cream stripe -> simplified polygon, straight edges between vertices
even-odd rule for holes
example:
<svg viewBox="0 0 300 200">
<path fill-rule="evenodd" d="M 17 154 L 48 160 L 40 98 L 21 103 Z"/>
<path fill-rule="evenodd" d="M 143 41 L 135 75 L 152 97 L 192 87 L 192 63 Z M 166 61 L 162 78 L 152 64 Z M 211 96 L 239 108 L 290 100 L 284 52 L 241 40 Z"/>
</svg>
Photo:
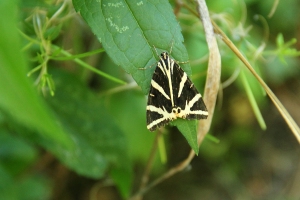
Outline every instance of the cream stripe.
<svg viewBox="0 0 300 200">
<path fill-rule="evenodd" d="M 151 80 L 151 83 L 152 87 L 156 89 L 169 100 L 170 100 L 170 98 L 165 92 L 163 88 L 157 83 L 153 80 Z"/>
<path fill-rule="evenodd" d="M 170 57 L 168 57 L 169 73 L 169 82 L 170 92 L 172 104 L 173 107 L 174 105 L 174 98 L 172 84 L 172 80 L 171 76 L 172 78 L 171 74 L 173 75 L 174 60 L 170 59 Z"/>
<path fill-rule="evenodd" d="M 170 114 L 165 108 L 164 106 L 162 110 L 162 108 L 158 108 L 152 105 L 148 105 L 150 106 L 147 106 L 147 110 L 152 112 L 156 112 L 164 116 L 162 117 L 165 119 L 169 119 L 171 120 L 176 119 L 176 118 L 175 114 L 171 112 Z"/>
<path fill-rule="evenodd" d="M 194 104 L 196 102 L 201 98 L 201 95 L 198 93 L 193 99 L 189 101 L 188 106 L 191 108 Z"/>
<path fill-rule="evenodd" d="M 208 112 L 207 111 L 199 110 L 191 110 L 191 109 L 196 102 L 201 98 L 201 95 L 198 93 L 191 101 L 187 102 L 186 103 L 184 111 L 183 109 L 181 113 L 182 116 L 186 116 L 190 114 L 195 114 L 204 115 L 208 116 Z"/>
<path fill-rule="evenodd" d="M 182 92 L 182 90 L 184 86 L 187 79 L 187 75 L 188 74 L 184 73 L 182 79 L 181 77 L 181 81 L 179 87 L 178 98 L 179 98 Z"/>
<path fill-rule="evenodd" d="M 173 120 L 174 114 L 172 113 L 168 113 L 166 109 L 165 108 L 164 106 L 162 110 L 162 108 L 158 108 L 152 105 L 148 105 L 147 107 L 147 111 L 148 110 L 152 112 L 156 112 L 162 115 L 163 117 L 153 121 L 149 124 L 147 126 L 148 129 L 150 129 L 154 126 L 158 124 L 163 121 L 168 119 Z"/>
<path fill-rule="evenodd" d="M 166 72 L 167 77 L 169 85 L 171 100 L 172 106 L 174 106 L 173 93 L 172 83 L 171 74 L 171 67 L 172 69 L 174 65 L 174 61 L 172 59 L 171 60 L 169 56 L 166 57 L 167 59 L 166 58 L 167 62 L 167 67 L 166 65 L 164 61 L 163 62 L 163 57 L 161 57 L 162 63 L 163 63 L 163 67 Z"/>
<path fill-rule="evenodd" d="M 165 72 L 165 71 L 162 66 L 160 62 L 158 62 L 158 66 L 163 73 L 165 75 L 166 75 Z"/>
<path fill-rule="evenodd" d="M 147 129 L 149 129 L 149 130 L 154 126 L 165 120 L 165 118 L 161 118 L 159 119 L 158 119 L 147 125 Z"/>
</svg>

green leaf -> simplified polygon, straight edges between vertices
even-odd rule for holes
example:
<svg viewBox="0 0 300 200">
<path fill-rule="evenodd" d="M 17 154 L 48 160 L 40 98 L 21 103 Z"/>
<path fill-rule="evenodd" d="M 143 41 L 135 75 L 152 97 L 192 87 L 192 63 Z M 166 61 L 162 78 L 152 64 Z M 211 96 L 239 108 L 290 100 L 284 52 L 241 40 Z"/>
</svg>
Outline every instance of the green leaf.
<svg viewBox="0 0 300 200">
<path fill-rule="evenodd" d="M 17 21 L 16 18 L 17 10 L 16 6 L 18 1 L 15 0 L 11 1 L 3 1 L 0 5 L 0 13 L 4 16 L 0 18 L 0 27 L 1 31 L 0 44 L 0 72 L 1 76 L 0 81 L 0 108 L 11 116 L 15 120 L 29 128 L 38 131 L 39 134 L 58 143 L 65 145 L 69 148 L 71 147 L 71 141 L 70 139 L 56 122 L 55 118 L 41 98 L 37 95 L 36 91 L 33 87 L 33 83 L 26 76 L 28 69 L 22 53 L 20 52 L 21 47 L 16 25 Z"/>
<path fill-rule="evenodd" d="M 284 39 L 282 34 L 281 33 L 277 35 L 276 41 L 277 45 L 279 48 L 284 46 Z"/>
<path fill-rule="evenodd" d="M 128 162 L 125 163 L 124 162 L 122 168 L 114 168 L 111 172 L 110 174 L 116 185 L 118 187 L 121 194 L 124 198 L 128 199 L 132 185 L 131 186 L 132 171 L 128 164 Z"/>
<path fill-rule="evenodd" d="M 131 74 L 144 93 L 147 94 L 149 90 L 151 80 L 155 67 L 149 67 L 155 65 L 158 59 L 153 45 L 157 48 L 159 52 L 164 51 L 170 51 L 171 46 L 173 46 L 172 55 L 177 61 L 188 61 L 187 51 L 182 43 L 183 39 L 179 25 L 174 15 L 172 8 L 167 0 L 155 1 L 156 0 L 140 1 L 110 0 L 93 1 L 85 0 L 73 0 L 74 7 L 82 16 L 91 28 L 102 44 L 107 53 L 116 64 L 124 68 L 125 71 Z M 189 76 L 191 71 L 188 63 L 181 66 Z M 140 68 L 145 68 L 144 70 Z"/>
<path fill-rule="evenodd" d="M 242 76 L 240 76 L 244 87 L 248 98 L 251 106 L 258 122 L 262 130 L 266 130 L 267 128 L 266 124 L 261 113 L 256 100 L 253 93 L 249 83 L 246 77 L 244 70 L 242 70 L 240 74 Z"/>
<path fill-rule="evenodd" d="M 197 120 L 191 120 L 178 119 L 172 123 L 175 124 L 176 122 L 176 125 L 179 130 L 183 135 L 186 139 L 191 147 L 194 151 L 196 155 L 198 155 L 199 149 L 197 141 Z"/>
<path fill-rule="evenodd" d="M 286 57 L 297 57 L 300 55 L 300 51 L 297 51 L 297 49 L 293 48 L 290 47 L 298 42 L 297 41 L 295 38 L 293 38 L 287 42 L 284 41 L 284 37 L 283 37 L 282 33 L 279 33 L 276 39 L 276 42 L 278 50 L 274 52 L 277 57 L 278 55 L 278 57 L 283 64 L 288 65 L 287 60 L 286 62 Z M 264 54 L 268 54 L 268 51 L 267 53 Z"/>
<path fill-rule="evenodd" d="M 50 197 L 50 192 L 48 191 L 51 191 L 50 185 L 48 179 L 47 181 L 44 177 L 34 176 L 28 176 L 28 175 L 21 178 L 15 178 L 17 177 L 11 175 L 0 163 L 0 199 L 9 199 L 16 200 L 23 199 L 21 200 L 38 199 L 49 199 Z"/>
<path fill-rule="evenodd" d="M 10 125 L 3 121 L 4 126 L 0 126 L 0 193 L 0 199 L 49 199 L 50 193 L 49 194 L 50 188 L 48 182 L 45 178 L 40 177 L 30 173 L 26 173 L 26 176 L 20 176 L 32 166 L 36 163 L 38 152 L 36 148 L 32 145 L 28 143 L 28 140 L 18 137 L 15 131 L 8 132 Z M 20 130 L 24 132 L 24 129 Z"/>
<path fill-rule="evenodd" d="M 26 169 L 36 161 L 38 153 L 36 149 L 29 145 L 28 142 L 15 135 L 11 134 L 5 130 L 1 127 L 0 132 L 0 163 L 1 161 L 3 167 L 5 167 L 8 172 L 13 175 L 17 175 L 21 173 L 24 169 Z"/>
<path fill-rule="evenodd" d="M 46 30 L 46 32 L 44 34 L 44 38 L 48 38 L 47 39 L 52 41 L 56 39 L 59 35 L 61 31 L 62 27 L 62 24 L 57 25 L 59 26 L 53 26 Z"/>
<path fill-rule="evenodd" d="M 206 134 L 205 139 L 206 139 L 214 143 L 220 143 L 220 139 L 219 139 L 216 137 L 210 134 Z"/>
<path fill-rule="evenodd" d="M 62 71 L 50 71 L 52 72 L 57 89 L 56 95 L 47 99 L 60 120 L 65 129 L 68 130 L 76 145 L 74 149 L 70 150 L 64 149 L 61 145 L 49 143 L 48 141 L 41 141 L 42 145 L 52 152 L 64 163 L 70 168 L 74 170 L 79 174 L 94 178 L 101 178 L 107 171 L 109 167 L 123 168 L 124 164 L 129 162 L 127 154 L 126 139 L 116 123 L 107 110 L 103 101 L 95 95 L 73 75 L 67 74 Z"/>
</svg>

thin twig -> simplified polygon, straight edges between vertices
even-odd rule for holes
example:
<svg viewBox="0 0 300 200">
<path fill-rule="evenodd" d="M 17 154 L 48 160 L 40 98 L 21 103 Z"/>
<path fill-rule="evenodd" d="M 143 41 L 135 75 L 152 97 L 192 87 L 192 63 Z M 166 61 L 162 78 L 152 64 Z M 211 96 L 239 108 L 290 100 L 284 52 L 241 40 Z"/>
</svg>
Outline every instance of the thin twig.
<svg viewBox="0 0 300 200">
<path fill-rule="evenodd" d="M 159 130 L 158 130 L 155 138 L 153 144 L 148 161 L 144 172 L 142 176 L 141 182 L 139 190 L 140 191 L 144 190 L 145 187 L 149 180 L 149 175 L 152 168 L 153 164 L 157 149 L 159 140 L 162 134 L 163 133 Z M 130 199 L 134 200 L 141 200 L 142 198 L 142 193 L 139 193 L 137 194 Z"/>
<path fill-rule="evenodd" d="M 174 167 L 170 169 L 164 174 L 158 178 L 156 179 L 141 190 L 140 190 L 129 199 L 134 200 L 135 200 L 135 198 L 139 196 L 144 194 L 158 184 L 169 178 L 175 174 L 183 170 L 187 167 L 194 156 L 194 151 L 191 151 L 188 157 L 183 161 Z"/>
</svg>

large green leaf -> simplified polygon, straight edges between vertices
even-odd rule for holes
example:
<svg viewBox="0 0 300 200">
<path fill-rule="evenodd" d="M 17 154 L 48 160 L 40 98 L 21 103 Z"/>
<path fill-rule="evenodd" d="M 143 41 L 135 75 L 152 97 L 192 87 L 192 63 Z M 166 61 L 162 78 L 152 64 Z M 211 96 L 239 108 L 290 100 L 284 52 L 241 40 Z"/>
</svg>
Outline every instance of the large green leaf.
<svg viewBox="0 0 300 200">
<path fill-rule="evenodd" d="M 29 128 L 37 131 L 41 135 L 58 143 L 63 144 L 69 147 L 71 146 L 71 141 L 62 129 L 56 122 L 55 118 L 41 98 L 37 95 L 36 91 L 33 87 L 33 83 L 25 76 L 28 71 L 23 55 L 20 50 L 21 48 L 19 37 L 16 25 L 17 21 L 16 18 L 17 10 L 16 6 L 17 4 L 16 0 L 10 1 L 1 1 L 0 6 L 0 12 L 2 16 L 0 19 L 0 28 L 1 32 L 0 43 L 0 108 L 11 116 L 15 120 Z"/>
<path fill-rule="evenodd" d="M 49 103 L 55 111 L 60 121 L 64 127 L 70 134 L 75 144 L 75 148 L 71 150 L 65 149 L 60 144 L 54 144 L 41 140 L 42 145 L 52 152 L 64 163 L 70 168 L 83 175 L 94 178 L 101 178 L 107 171 L 109 167 L 114 166 L 114 167 L 127 169 L 128 160 L 126 144 L 126 139 L 122 132 L 107 111 L 102 100 L 97 97 L 83 84 L 76 77 L 60 71 L 52 72 L 56 86 L 56 95 L 47 99 Z"/>
<path fill-rule="evenodd" d="M 87 0 L 73 0 L 74 7 L 82 16 L 91 28 L 102 44 L 107 53 L 117 65 L 119 65 L 132 75 L 145 94 L 148 94 L 150 83 L 157 59 L 158 59 L 153 45 L 160 51 L 169 51 L 173 46 L 172 55 L 177 61 L 188 61 L 188 57 L 186 49 L 182 43 L 183 39 L 179 25 L 173 13 L 173 11 L 168 1 L 166 0 L 154 1 L 156 0 L 138 1 L 112 0 L 91 1 Z M 191 73 L 189 64 L 181 65 L 189 76 Z M 147 69 L 142 70 L 144 67 Z"/>
</svg>

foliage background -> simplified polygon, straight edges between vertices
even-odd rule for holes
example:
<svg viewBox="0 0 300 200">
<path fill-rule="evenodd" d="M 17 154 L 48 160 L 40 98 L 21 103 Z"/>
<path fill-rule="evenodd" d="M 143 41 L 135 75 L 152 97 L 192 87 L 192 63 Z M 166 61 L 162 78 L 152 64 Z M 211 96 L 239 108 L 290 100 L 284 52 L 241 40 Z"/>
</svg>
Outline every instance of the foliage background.
<svg viewBox="0 0 300 200">
<path fill-rule="evenodd" d="M 70 57 L 70 53 L 74 55 L 97 50 L 102 46 L 83 20 L 74 10 L 71 1 L 3 1 L 0 5 L 2 16 L 0 26 L 2 36 L 0 40 L 0 75 L 0 199 L 119 199 L 138 189 L 141 175 L 145 167 L 155 135 L 146 130 L 145 113 L 146 99 L 144 93 L 121 67 L 114 64 L 105 53 L 89 53 L 87 57 L 73 56 L 67 60 L 58 60 L 57 57 Z M 278 112 L 252 77 L 243 70 L 243 65 L 223 43 L 219 41 L 222 59 L 222 82 L 226 83 L 238 73 L 233 82 L 221 90 L 210 133 L 220 140 L 218 144 L 206 139 L 200 148 L 199 156 L 194 159 L 189 169 L 169 179 L 151 190 L 145 195 L 146 199 L 299 199 L 300 178 L 299 145 Z M 286 44 L 294 38 L 299 39 L 299 1 L 293 0 L 280 2 L 272 18 L 267 17 L 274 1 L 229 1 L 221 0 L 207 2 L 212 17 L 247 57 L 299 124 L 300 120 L 299 109 L 300 103 L 299 65 L 297 55 L 279 48 L 280 41 L 279 32 L 283 35 Z M 192 78 L 198 89 L 202 92 L 207 62 L 207 50 L 201 24 L 197 18 L 184 8 L 178 10 L 175 2 L 171 2 L 182 30 L 193 74 Z M 168 162 L 162 163 L 158 156 L 150 178 L 157 177 L 186 157 L 190 148 L 183 136 L 173 127 L 168 127 L 164 136 Z M 241 73 L 244 73 L 262 113 L 267 129 L 262 131 L 263 123 L 254 115 L 246 94 Z M 77 59 L 81 58 L 84 63 L 110 75 L 109 80 L 86 68 Z M 64 5 L 63 11 L 50 24 L 48 20 Z M 125 85 L 113 81 L 111 77 L 124 81 Z M 29 78 L 25 76 L 33 69 L 37 69 Z M 195 5 L 190 2 L 184 2 L 194 9 Z M 267 47 L 260 52 L 263 42 Z M 294 47 L 298 50 L 299 42 Z M 18 13 L 17 20 L 13 15 Z M 35 81 L 35 88 L 31 87 Z"/>
</svg>

